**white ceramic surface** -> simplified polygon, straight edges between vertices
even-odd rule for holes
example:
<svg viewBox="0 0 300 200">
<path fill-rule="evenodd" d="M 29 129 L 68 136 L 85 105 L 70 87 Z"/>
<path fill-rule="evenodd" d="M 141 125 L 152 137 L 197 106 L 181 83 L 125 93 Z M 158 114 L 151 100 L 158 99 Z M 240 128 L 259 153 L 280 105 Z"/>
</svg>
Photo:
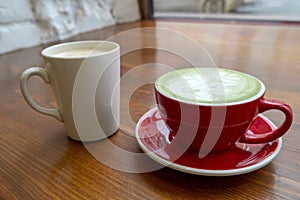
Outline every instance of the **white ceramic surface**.
<svg viewBox="0 0 300 200">
<path fill-rule="evenodd" d="M 119 45 L 113 42 L 105 41 L 80 41 L 60 44 L 49 47 L 41 51 L 45 62 L 45 67 L 32 67 L 24 71 L 21 77 L 21 90 L 25 99 L 32 108 L 41 113 L 52 116 L 64 123 L 65 131 L 69 138 L 80 141 L 93 141 L 103 139 L 113 134 L 118 130 L 119 124 L 120 85 L 120 49 Z M 27 83 L 29 78 L 34 75 L 42 77 L 45 82 L 51 84 L 57 102 L 58 108 L 54 109 L 45 108 L 40 106 L 33 100 L 28 91 Z M 83 110 L 95 110 L 99 123 L 104 134 L 99 134 L 97 127 L 88 123 L 79 134 L 76 128 L 74 120 L 74 109 Z M 106 52 L 90 56 L 69 57 L 57 56 L 58 52 L 82 48 L 101 48 Z M 84 74 L 85 79 L 74 88 L 76 82 L 78 77 L 78 71 L 84 67 L 89 74 Z M 90 100 L 86 94 L 94 87 L 96 87 L 94 98 L 95 105 L 85 104 Z M 82 112 L 80 121 L 89 120 L 90 116 L 86 116 L 86 113 Z M 74 89 L 81 96 L 76 96 L 77 107 L 74 107 Z M 94 75 L 102 75 L 95 78 Z"/>
</svg>

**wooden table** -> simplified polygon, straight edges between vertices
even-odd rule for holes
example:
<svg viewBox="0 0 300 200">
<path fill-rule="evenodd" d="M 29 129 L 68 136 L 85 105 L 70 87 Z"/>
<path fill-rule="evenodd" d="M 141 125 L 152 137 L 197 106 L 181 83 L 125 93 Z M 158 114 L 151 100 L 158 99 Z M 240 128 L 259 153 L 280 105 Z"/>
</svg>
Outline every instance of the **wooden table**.
<svg viewBox="0 0 300 200">
<path fill-rule="evenodd" d="M 43 66 L 43 60 L 39 53 L 46 45 L 18 51 L 0 56 L 0 199 L 16 199 L 202 199 L 300 199 L 300 89 L 299 85 L 300 75 L 300 29 L 297 25 L 228 24 L 189 22 L 155 21 L 142 21 L 134 23 L 118 25 L 74 37 L 69 40 L 105 39 L 112 36 L 121 44 L 123 54 L 121 60 L 122 81 L 121 86 L 121 123 L 120 130 L 108 140 L 89 144 L 83 144 L 69 139 L 65 136 L 63 125 L 54 119 L 35 112 L 27 105 L 20 94 L 19 77 L 22 71 L 33 65 Z M 217 66 L 235 69 L 252 74 L 263 80 L 267 88 L 266 98 L 285 100 L 294 108 L 294 123 L 283 139 L 283 146 L 279 154 L 272 163 L 254 172 L 242 175 L 226 177 L 211 177 L 192 175 L 180 172 L 161 166 L 159 170 L 147 172 L 133 173 L 114 168 L 130 169 L 130 165 L 134 168 L 143 162 L 130 154 L 142 153 L 134 136 L 135 125 L 141 116 L 154 105 L 153 80 L 166 69 L 162 65 L 176 68 L 190 67 L 191 63 L 201 66 L 213 65 L 206 52 L 208 53 Z M 53 108 L 56 104 L 50 87 L 38 78 L 33 78 L 29 84 L 34 98 L 38 103 Z M 109 142 L 128 154 L 119 154 L 103 148 Z M 280 123 L 281 115 L 275 111 L 265 114 L 276 124 Z M 92 152 L 100 147 L 100 160 L 95 158 Z M 203 45 L 203 49 L 195 46 L 193 42 Z M 148 164 L 155 161 L 144 159 Z M 176 55 L 176 51 L 184 53 Z M 147 29 L 132 29 L 152 27 Z"/>
</svg>

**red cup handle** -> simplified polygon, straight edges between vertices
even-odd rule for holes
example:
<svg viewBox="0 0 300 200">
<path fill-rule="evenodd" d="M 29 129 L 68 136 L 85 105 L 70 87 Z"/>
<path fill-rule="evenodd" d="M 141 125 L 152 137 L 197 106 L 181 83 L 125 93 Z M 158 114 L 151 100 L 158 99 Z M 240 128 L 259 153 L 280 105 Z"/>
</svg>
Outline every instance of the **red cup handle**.
<svg viewBox="0 0 300 200">
<path fill-rule="evenodd" d="M 254 134 L 249 131 L 248 131 L 240 138 L 239 142 L 246 143 L 254 144 L 261 143 L 266 143 L 275 140 L 285 134 L 290 127 L 292 123 L 293 117 L 292 110 L 290 106 L 281 101 L 275 100 L 269 100 L 263 99 L 260 101 L 261 105 L 260 103 L 259 113 L 265 112 L 265 111 L 273 109 L 279 110 L 284 113 L 285 117 L 285 119 L 281 126 L 274 130 L 267 133 L 261 134 Z"/>
</svg>

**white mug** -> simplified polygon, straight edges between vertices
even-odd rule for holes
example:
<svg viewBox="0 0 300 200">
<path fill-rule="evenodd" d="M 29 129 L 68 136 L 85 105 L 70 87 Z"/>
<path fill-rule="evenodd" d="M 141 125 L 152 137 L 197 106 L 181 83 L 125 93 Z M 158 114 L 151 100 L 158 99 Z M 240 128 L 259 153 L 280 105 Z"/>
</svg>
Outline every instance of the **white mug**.
<svg viewBox="0 0 300 200">
<path fill-rule="evenodd" d="M 45 67 L 32 67 L 24 71 L 21 76 L 20 83 L 21 91 L 28 104 L 35 110 L 41 113 L 52 116 L 64 123 L 65 131 L 68 137 L 80 141 L 94 141 L 103 139 L 112 135 L 118 130 L 120 121 L 120 48 L 117 43 L 106 41 L 79 41 L 60 44 L 49 47 L 45 49 L 41 52 L 45 62 Z M 47 83 L 51 84 L 57 103 L 57 109 L 47 108 L 41 107 L 33 100 L 28 91 L 28 87 L 27 83 L 29 78 L 34 75 L 40 76 Z"/>
</svg>

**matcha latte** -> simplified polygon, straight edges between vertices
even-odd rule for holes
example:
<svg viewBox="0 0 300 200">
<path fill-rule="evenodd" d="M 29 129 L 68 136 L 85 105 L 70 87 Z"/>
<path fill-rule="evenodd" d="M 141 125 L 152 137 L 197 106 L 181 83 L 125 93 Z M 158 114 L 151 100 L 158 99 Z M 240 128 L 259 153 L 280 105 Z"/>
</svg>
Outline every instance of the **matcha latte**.
<svg viewBox="0 0 300 200">
<path fill-rule="evenodd" d="M 263 95 L 264 87 L 261 81 L 250 75 L 240 72 L 232 70 L 219 68 L 186 68 L 184 69 L 176 70 L 165 74 L 158 78 L 155 83 L 155 87 L 163 94 L 171 98 L 189 103 L 220 104 L 229 104 L 247 101 L 258 96 Z"/>
</svg>

